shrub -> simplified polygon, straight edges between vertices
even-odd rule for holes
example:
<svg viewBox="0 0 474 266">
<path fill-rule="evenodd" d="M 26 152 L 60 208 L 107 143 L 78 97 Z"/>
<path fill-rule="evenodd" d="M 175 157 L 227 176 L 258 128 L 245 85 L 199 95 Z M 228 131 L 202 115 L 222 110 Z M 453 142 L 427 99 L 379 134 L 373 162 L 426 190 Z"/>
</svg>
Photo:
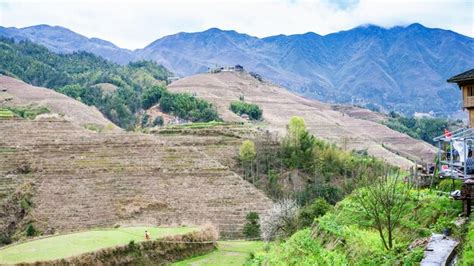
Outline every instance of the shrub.
<svg viewBox="0 0 474 266">
<path fill-rule="evenodd" d="M 37 232 L 37 231 L 33 224 L 29 224 L 26 229 L 26 235 L 30 237 L 35 236 L 36 236 Z"/>
<path fill-rule="evenodd" d="M 247 114 L 251 119 L 256 120 L 260 120 L 262 116 L 263 111 L 262 110 L 258 105 L 244 102 L 245 101 L 235 101 L 230 103 L 230 110 L 235 113 L 239 115 Z"/>
<path fill-rule="evenodd" d="M 155 118 L 152 124 L 154 125 L 152 126 L 163 126 L 164 122 L 164 120 L 162 116 L 159 116 Z"/>
<path fill-rule="evenodd" d="M 246 218 L 247 222 L 244 226 L 243 230 L 243 234 L 248 238 L 256 238 L 260 237 L 260 232 L 259 217 L 258 213 L 254 212 L 251 212 L 247 214 Z"/>
<path fill-rule="evenodd" d="M 12 243 L 12 240 L 10 236 L 5 232 L 0 232 L 0 246 L 3 245 L 8 245 Z"/>
<path fill-rule="evenodd" d="M 331 205 L 325 200 L 321 198 L 317 198 L 310 204 L 300 209 L 300 211 L 298 215 L 298 224 L 299 228 L 302 228 L 311 226 L 315 218 L 324 215 L 327 211 L 331 209 Z"/>
</svg>

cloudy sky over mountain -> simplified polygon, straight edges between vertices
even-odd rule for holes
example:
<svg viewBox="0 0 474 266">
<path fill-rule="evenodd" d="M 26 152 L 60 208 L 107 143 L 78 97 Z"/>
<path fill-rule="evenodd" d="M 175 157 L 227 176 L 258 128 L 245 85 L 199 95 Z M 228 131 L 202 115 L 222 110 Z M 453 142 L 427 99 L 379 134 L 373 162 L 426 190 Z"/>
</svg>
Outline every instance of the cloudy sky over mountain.
<svg viewBox="0 0 474 266">
<path fill-rule="evenodd" d="M 133 49 L 141 48 L 160 37 L 182 31 L 189 32 L 200 31 L 213 27 L 224 29 L 230 29 L 260 37 L 281 34 L 293 34 L 311 31 L 322 35 L 351 28 L 368 23 L 389 27 L 396 25 L 405 25 L 418 22 L 427 26 L 453 30 L 468 36 L 474 37 L 474 0 L 353 0 L 321 0 L 317 1 L 301 0 L 226 0 L 148 0 L 127 1 L 121 0 L 84 1 L 34 0 L 25 1 L 0 0 L 0 26 L 22 27 L 40 24 L 59 25 L 89 37 L 97 37 L 111 41 L 121 47 Z"/>
</svg>

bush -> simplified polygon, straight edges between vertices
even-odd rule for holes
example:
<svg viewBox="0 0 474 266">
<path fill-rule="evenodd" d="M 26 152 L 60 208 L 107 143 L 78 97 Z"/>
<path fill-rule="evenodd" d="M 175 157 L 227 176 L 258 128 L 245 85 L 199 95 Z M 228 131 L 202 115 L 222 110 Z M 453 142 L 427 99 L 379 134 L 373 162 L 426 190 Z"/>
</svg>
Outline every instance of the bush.
<svg viewBox="0 0 474 266">
<path fill-rule="evenodd" d="M 152 124 L 154 125 L 152 126 L 163 126 L 164 122 L 164 120 L 162 116 L 159 116 L 155 118 Z"/>
<path fill-rule="evenodd" d="M 26 229 L 26 235 L 29 237 L 36 236 L 38 232 L 37 231 L 33 224 L 29 224 Z"/>
<path fill-rule="evenodd" d="M 8 245 L 12 243 L 12 239 L 11 238 L 8 234 L 4 232 L 0 232 L 0 246 L 3 245 Z"/>
<path fill-rule="evenodd" d="M 243 234 L 248 238 L 256 238 L 260 237 L 260 232 L 259 217 L 258 213 L 254 212 L 251 212 L 247 214 L 246 218 L 247 222 L 244 226 L 243 230 Z"/>
<path fill-rule="evenodd" d="M 298 224 L 299 228 L 310 227 L 313 223 L 314 219 L 323 215 L 328 211 L 330 210 L 332 206 L 325 200 L 321 198 L 317 198 L 310 204 L 300 209 L 300 211 L 298 215 Z"/>
<path fill-rule="evenodd" d="M 235 101 L 230 104 L 230 110 L 235 113 L 239 115 L 247 114 L 251 119 L 256 120 L 260 120 L 262 116 L 263 111 L 262 110 L 258 105 L 244 102 L 245 101 Z"/>
</svg>

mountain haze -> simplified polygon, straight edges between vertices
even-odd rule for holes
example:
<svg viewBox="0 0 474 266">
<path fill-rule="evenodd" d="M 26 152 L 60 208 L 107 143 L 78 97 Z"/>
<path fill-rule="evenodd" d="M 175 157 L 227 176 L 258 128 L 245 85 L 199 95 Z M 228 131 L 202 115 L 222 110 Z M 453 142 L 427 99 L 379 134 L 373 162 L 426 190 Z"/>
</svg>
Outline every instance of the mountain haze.
<svg viewBox="0 0 474 266">
<path fill-rule="evenodd" d="M 129 50 L 120 48 L 110 42 L 97 38 L 88 38 L 63 27 L 58 26 L 38 25 L 19 29 L 12 27 L 6 28 L 0 26 L 0 35 L 8 38 L 12 38 L 16 40 L 26 40 L 26 39 L 44 46 L 53 52 L 58 53 L 71 53 L 79 51 L 86 51 L 100 56 L 115 62 L 124 64 L 132 60 L 132 52 Z"/>
<path fill-rule="evenodd" d="M 395 27 L 388 29 L 372 25 L 367 25 L 323 36 L 311 32 L 303 34 L 289 35 L 282 35 L 260 38 L 241 33 L 213 28 L 202 32 L 190 33 L 179 33 L 158 39 L 144 48 L 133 51 L 122 49 L 108 42 L 75 34 L 67 29 L 42 25 L 22 29 L 10 28 L 0 28 L 0 35 L 11 37 L 16 39 L 27 38 L 44 45 L 55 51 L 66 53 L 76 50 L 85 50 L 102 56 L 113 61 L 122 63 L 126 61 L 143 59 L 154 60 L 162 64 L 179 76 L 185 76 L 206 71 L 209 67 L 241 64 L 249 71 L 257 72 L 266 78 L 299 94 L 326 102 L 349 103 L 388 110 L 395 110 L 410 114 L 417 112 L 431 112 L 441 115 L 448 115 L 460 109 L 459 92 L 454 85 L 446 83 L 446 79 L 452 75 L 474 67 L 474 39 L 448 30 L 427 28 L 417 23 L 404 27 Z"/>
</svg>

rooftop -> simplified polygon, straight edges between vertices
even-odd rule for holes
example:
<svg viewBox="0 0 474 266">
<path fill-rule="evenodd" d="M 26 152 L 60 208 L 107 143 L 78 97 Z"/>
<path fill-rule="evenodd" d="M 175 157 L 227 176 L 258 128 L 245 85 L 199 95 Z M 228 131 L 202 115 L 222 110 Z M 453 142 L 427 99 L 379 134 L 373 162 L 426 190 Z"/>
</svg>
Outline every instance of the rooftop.
<svg viewBox="0 0 474 266">
<path fill-rule="evenodd" d="M 469 70 L 460 74 L 454 76 L 448 79 L 447 82 L 456 83 L 458 83 L 468 81 L 474 81 L 474 69 L 470 69 L 472 70 Z"/>
</svg>

